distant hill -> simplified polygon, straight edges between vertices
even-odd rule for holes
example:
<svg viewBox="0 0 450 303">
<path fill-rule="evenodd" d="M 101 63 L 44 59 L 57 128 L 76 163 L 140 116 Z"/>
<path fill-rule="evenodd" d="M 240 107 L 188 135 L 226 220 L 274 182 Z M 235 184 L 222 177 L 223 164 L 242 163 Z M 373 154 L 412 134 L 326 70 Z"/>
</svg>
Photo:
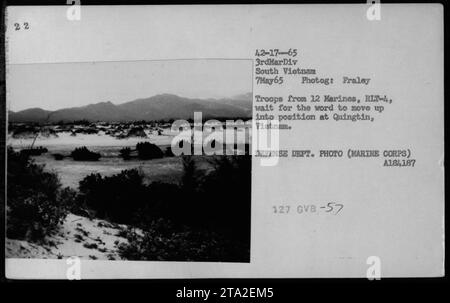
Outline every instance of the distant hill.
<svg viewBox="0 0 450 303">
<path fill-rule="evenodd" d="M 185 119 L 192 118 L 195 111 L 202 112 L 204 118 L 218 118 L 222 117 L 231 118 L 250 118 L 252 113 L 252 94 L 249 93 L 230 98 L 218 99 L 192 99 L 170 94 L 162 94 L 147 98 L 139 99 L 117 105 L 110 102 L 102 102 L 80 107 L 67 108 L 54 111 L 48 111 L 38 108 L 34 108 L 16 112 L 9 111 L 8 118 L 10 122 L 57 122 L 61 121 L 68 122 L 79 120 L 98 121 L 106 121 L 108 122 L 117 121 L 156 120 L 165 119 Z"/>
<path fill-rule="evenodd" d="M 33 122 L 42 122 L 47 120 L 49 115 L 52 111 L 47 111 L 40 108 L 31 108 L 22 111 L 16 112 L 9 111 L 8 113 L 8 117 L 9 121 L 16 122 L 28 121 Z"/>
</svg>

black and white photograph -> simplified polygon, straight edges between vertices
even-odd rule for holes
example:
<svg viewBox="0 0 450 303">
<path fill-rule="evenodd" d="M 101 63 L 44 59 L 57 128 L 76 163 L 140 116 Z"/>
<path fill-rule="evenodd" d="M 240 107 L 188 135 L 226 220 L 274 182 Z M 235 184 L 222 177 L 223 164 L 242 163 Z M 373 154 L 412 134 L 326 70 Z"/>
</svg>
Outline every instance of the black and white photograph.
<svg viewBox="0 0 450 303">
<path fill-rule="evenodd" d="M 251 126 L 244 123 L 252 117 L 252 62 L 247 60 L 169 60 L 165 61 L 150 61 L 19 65 L 9 68 L 7 162 L 7 225 L 6 258 L 64 259 L 74 256 L 84 259 L 107 260 L 250 262 L 251 165 L 249 152 Z M 202 131 L 202 125 L 209 122 L 213 125 L 210 136 Z M 217 153 L 206 153 L 204 147 L 211 146 Z"/>
</svg>

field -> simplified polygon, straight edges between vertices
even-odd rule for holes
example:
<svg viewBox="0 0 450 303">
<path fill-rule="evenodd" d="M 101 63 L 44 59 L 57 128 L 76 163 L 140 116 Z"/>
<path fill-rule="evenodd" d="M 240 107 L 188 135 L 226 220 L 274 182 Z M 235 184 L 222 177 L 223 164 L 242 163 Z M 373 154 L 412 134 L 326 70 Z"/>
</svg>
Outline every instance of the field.
<svg viewBox="0 0 450 303">
<path fill-rule="evenodd" d="M 62 160 L 55 160 L 49 153 L 34 157 L 37 164 L 45 164 L 47 170 L 52 171 L 57 173 L 63 186 L 68 186 L 76 189 L 80 180 L 92 173 L 99 173 L 105 176 L 109 176 L 120 173 L 123 170 L 136 168 L 143 173 L 147 184 L 156 181 L 160 181 L 170 183 L 176 183 L 180 180 L 182 169 L 181 159 L 178 157 L 171 157 L 159 159 L 147 160 L 123 160 L 117 156 L 113 156 L 107 157 L 103 156 L 99 160 L 94 162 L 90 161 L 75 161 L 69 158 Z M 119 148 L 111 147 L 92 147 L 90 150 L 104 154 L 118 153 Z"/>
<path fill-rule="evenodd" d="M 169 128 L 163 128 L 159 135 L 150 131 L 146 131 L 146 137 L 137 137 L 119 138 L 106 134 L 102 130 L 96 134 L 85 134 L 81 133 L 74 135 L 66 131 L 59 132 L 54 135 L 40 135 L 35 138 L 32 134 L 15 136 L 10 133 L 8 137 L 8 145 L 13 147 L 16 150 L 27 148 L 33 144 L 36 147 L 41 146 L 47 148 L 49 152 L 33 157 L 37 164 L 44 164 L 47 170 L 52 171 L 57 173 L 63 186 L 68 186 L 76 189 L 80 180 L 92 173 L 99 173 L 106 176 L 113 175 L 127 169 L 137 168 L 144 174 L 146 183 L 157 181 L 172 183 L 178 183 L 181 177 L 182 165 L 179 157 L 166 157 L 159 159 L 146 160 L 132 159 L 124 161 L 120 156 L 120 150 L 125 147 L 134 148 L 138 142 L 150 142 L 157 145 L 163 150 L 169 147 L 176 134 L 172 132 Z M 62 160 L 55 160 L 52 154 L 58 154 L 69 155 L 71 151 L 80 146 L 86 146 L 90 150 L 101 154 L 99 161 L 75 161 L 69 157 Z M 203 161 L 200 168 L 207 170 L 209 169 L 207 161 Z"/>
</svg>

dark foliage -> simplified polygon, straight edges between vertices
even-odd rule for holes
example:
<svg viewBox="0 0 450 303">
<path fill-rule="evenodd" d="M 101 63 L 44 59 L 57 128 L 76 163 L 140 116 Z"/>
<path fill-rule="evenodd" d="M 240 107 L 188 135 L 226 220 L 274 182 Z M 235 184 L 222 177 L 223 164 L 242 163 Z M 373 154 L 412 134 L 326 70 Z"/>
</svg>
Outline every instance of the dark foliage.
<svg viewBox="0 0 450 303">
<path fill-rule="evenodd" d="M 213 169 L 207 174 L 199 168 L 198 161 L 205 161 L 206 157 L 192 156 L 182 156 L 183 174 L 180 185 L 158 182 L 154 182 L 149 185 L 144 184 L 143 177 L 136 169 L 123 171 L 119 174 L 107 178 L 94 173 L 80 181 L 78 203 L 79 207 L 92 209 L 96 217 L 133 226 L 123 235 L 129 240 L 120 246 L 120 252 L 123 258 L 135 260 L 180 260 L 245 262 L 249 261 L 250 237 L 251 165 L 249 156 L 220 156 L 206 158 Z"/>
<path fill-rule="evenodd" d="M 83 147 L 77 148 L 73 151 L 72 150 L 71 157 L 76 161 L 98 161 L 101 156 L 99 153 L 96 153 L 91 151 L 84 146 Z"/>
<path fill-rule="evenodd" d="M 19 137 L 24 134 L 33 134 L 37 133 L 40 129 L 40 127 L 36 124 L 31 123 L 27 124 L 17 124 L 19 125 L 11 124 L 9 125 L 8 129 L 12 130 L 12 133 L 13 137 Z"/>
<path fill-rule="evenodd" d="M 187 227 L 181 229 L 173 225 L 170 220 L 162 219 L 152 221 L 146 228 L 144 233 L 139 233 L 132 229 L 126 230 L 125 239 L 126 237 L 129 243 L 123 243 L 119 245 L 119 252 L 122 258 L 130 260 L 149 260 L 172 261 L 221 261 L 244 262 L 248 261 L 248 257 L 247 247 L 230 239 L 225 238 L 219 234 L 206 230 L 197 230 Z"/>
<path fill-rule="evenodd" d="M 99 174 L 91 174 L 80 181 L 79 186 L 80 195 L 79 200 L 79 205 L 85 206 L 93 210 L 97 217 L 113 221 L 119 223 L 132 223 L 132 219 L 136 211 L 144 205 L 147 198 L 146 193 L 147 189 L 143 182 L 143 176 L 135 169 L 131 170 L 124 170 L 119 174 L 108 177 L 103 177 Z"/>
<path fill-rule="evenodd" d="M 55 231 L 65 218 L 68 208 L 66 202 L 65 191 L 61 189 L 60 183 L 56 174 L 43 171 L 43 166 L 37 165 L 24 153 L 17 153 L 8 147 L 7 170 L 7 237 L 15 239 L 22 239 L 37 240 L 41 239 Z"/>
<path fill-rule="evenodd" d="M 65 156 L 59 153 L 55 153 L 57 154 L 52 154 L 55 160 L 63 160 Z"/>
<path fill-rule="evenodd" d="M 71 124 L 76 125 L 80 125 L 87 126 L 91 124 L 92 123 L 88 120 L 84 119 L 80 120 L 76 120 L 70 123 Z"/>
<path fill-rule="evenodd" d="M 129 147 L 125 147 L 120 150 L 120 155 L 124 160 L 128 160 L 131 159 L 131 149 Z"/>
<path fill-rule="evenodd" d="M 149 142 L 141 142 L 136 145 L 136 149 L 138 153 L 138 157 L 141 159 L 145 160 L 158 158 L 162 158 L 164 155 L 161 149 L 156 145 Z"/>
<path fill-rule="evenodd" d="M 133 126 L 135 127 L 131 127 L 128 132 L 127 137 L 147 137 L 146 133 L 145 132 L 143 127 L 141 126 Z"/>
<path fill-rule="evenodd" d="M 100 131 L 94 126 L 90 126 L 90 127 L 85 126 L 85 127 L 73 130 L 72 132 L 75 134 L 96 134 Z"/>
<path fill-rule="evenodd" d="M 215 169 L 205 176 L 197 167 L 196 156 L 183 156 L 183 176 L 180 186 L 158 183 L 153 183 L 147 188 L 148 200 L 134 221 L 143 230 L 143 234 L 130 230 L 128 235 L 129 245 L 125 244 L 120 247 L 124 258 L 151 260 L 181 260 L 185 259 L 201 261 L 224 261 L 245 262 L 249 261 L 250 238 L 251 165 L 249 156 L 220 156 L 208 159 Z"/>
<path fill-rule="evenodd" d="M 171 146 L 170 146 L 166 148 L 164 152 L 164 156 L 167 157 L 174 157 L 174 152 L 173 154 L 172 150 Z"/>
<path fill-rule="evenodd" d="M 41 147 L 32 148 L 22 149 L 20 152 L 26 155 L 31 156 L 38 156 L 47 152 L 48 152 L 48 149 L 40 146 Z"/>
</svg>

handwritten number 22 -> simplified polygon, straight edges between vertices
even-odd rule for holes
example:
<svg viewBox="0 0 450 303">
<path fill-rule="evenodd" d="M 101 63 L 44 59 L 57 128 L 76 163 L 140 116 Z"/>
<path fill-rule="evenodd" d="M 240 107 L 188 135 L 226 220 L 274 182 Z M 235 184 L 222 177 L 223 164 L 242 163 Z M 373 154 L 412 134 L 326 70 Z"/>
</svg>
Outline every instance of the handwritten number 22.
<svg viewBox="0 0 450 303">
<path fill-rule="evenodd" d="M 16 31 L 21 30 L 21 24 L 19 23 L 14 23 L 14 27 Z M 29 24 L 28 22 L 24 22 L 23 25 L 23 29 L 28 30 L 29 28 Z"/>
</svg>

